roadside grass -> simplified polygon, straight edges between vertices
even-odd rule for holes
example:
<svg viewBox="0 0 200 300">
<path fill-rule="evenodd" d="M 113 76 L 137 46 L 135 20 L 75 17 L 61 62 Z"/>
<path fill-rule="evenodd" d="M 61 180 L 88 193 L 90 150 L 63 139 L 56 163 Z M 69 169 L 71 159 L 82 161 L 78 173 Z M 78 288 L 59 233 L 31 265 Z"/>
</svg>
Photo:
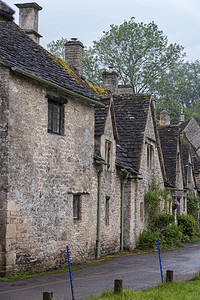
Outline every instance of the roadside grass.
<svg viewBox="0 0 200 300">
<path fill-rule="evenodd" d="M 113 291 L 106 291 L 99 297 L 94 297 L 86 298 L 84 299 L 93 300 L 127 300 L 131 299 L 138 300 L 190 300 L 199 300 L 200 298 L 200 280 L 197 280 L 193 282 L 179 282 L 175 281 L 171 283 L 168 283 L 160 284 L 152 288 L 149 288 L 143 291 L 124 290 L 122 293 L 118 294 L 114 294 Z"/>
</svg>

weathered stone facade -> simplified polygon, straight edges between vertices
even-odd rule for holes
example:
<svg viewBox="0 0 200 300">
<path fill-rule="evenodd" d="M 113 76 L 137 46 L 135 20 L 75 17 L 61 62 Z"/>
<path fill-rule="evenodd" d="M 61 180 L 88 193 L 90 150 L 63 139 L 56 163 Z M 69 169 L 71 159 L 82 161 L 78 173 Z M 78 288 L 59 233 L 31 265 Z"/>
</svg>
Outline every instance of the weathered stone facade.
<svg viewBox="0 0 200 300">
<path fill-rule="evenodd" d="M 133 95 L 132 87 L 122 86 L 118 89 L 117 73 L 112 70 L 103 73 L 103 84 L 108 91 L 97 89 L 105 94 L 97 97 L 97 90 L 82 77 L 83 71 L 83 45 L 78 40 L 68 42 L 66 46 L 66 60 L 72 64 L 72 69 L 67 63 L 52 56 L 30 39 L 13 23 L 0 21 L 0 42 L 5 49 L 0 50 L 0 170 L 0 271 L 27 269 L 31 267 L 49 269 L 61 266 L 66 260 L 66 244 L 70 247 L 72 262 L 78 262 L 125 249 L 132 249 L 136 246 L 139 235 L 146 227 L 145 194 L 153 179 L 160 183 L 160 188 L 170 187 L 172 196 L 180 201 L 179 213 L 187 213 L 186 189 L 194 190 L 196 185 L 193 170 L 187 171 L 193 163 L 193 157 L 186 146 L 184 152 L 184 163 L 182 157 L 183 151 L 178 127 L 170 127 L 169 113 L 165 112 L 163 129 L 168 133 L 170 138 L 166 141 L 159 137 L 157 122 L 155 116 L 155 101 L 150 94 L 142 95 Z M 6 42 L 12 44 L 14 38 L 19 46 L 6 47 Z M 73 69 L 79 72 L 74 74 Z"/>
<path fill-rule="evenodd" d="M 93 164 L 94 140 L 94 110 L 92 106 L 86 104 L 82 101 L 68 97 L 68 101 L 64 109 L 65 122 L 63 135 L 52 134 L 47 132 L 48 116 L 48 103 L 47 94 L 56 92 L 48 90 L 43 86 L 21 77 L 9 76 L 9 120 L 5 123 L 8 128 L 9 146 L 6 154 L 9 160 L 7 177 L 9 182 L 9 189 L 7 195 L 7 213 L 12 217 L 7 225 L 6 244 L 7 242 L 6 252 L 12 256 L 14 262 L 21 264 L 33 261 L 47 266 L 51 268 L 57 266 L 64 256 L 66 243 L 71 247 L 72 259 L 83 260 L 95 255 L 97 196 L 97 176 Z M 73 221 L 73 196 L 76 192 L 81 194 L 81 220 Z"/>
</svg>

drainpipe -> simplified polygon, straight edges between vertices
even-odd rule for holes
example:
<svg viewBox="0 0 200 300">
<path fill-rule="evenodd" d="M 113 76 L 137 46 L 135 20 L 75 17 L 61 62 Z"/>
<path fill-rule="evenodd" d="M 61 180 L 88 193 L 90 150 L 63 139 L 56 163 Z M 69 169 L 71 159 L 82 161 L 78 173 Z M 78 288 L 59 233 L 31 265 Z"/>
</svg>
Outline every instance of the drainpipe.
<svg viewBox="0 0 200 300">
<path fill-rule="evenodd" d="M 101 258 L 100 257 L 100 253 L 101 235 L 101 190 L 102 180 L 103 164 L 105 164 L 106 163 L 101 161 L 97 161 L 95 162 L 99 165 L 98 168 L 98 205 L 97 222 L 97 238 L 96 242 L 97 250 L 97 259 Z"/>
<path fill-rule="evenodd" d="M 125 185 L 127 182 L 127 180 L 130 174 L 127 170 L 123 169 L 121 170 L 124 174 L 125 172 L 125 177 L 122 178 L 121 183 L 121 235 L 120 246 L 120 250 L 123 251 L 124 249 L 124 189 Z"/>
</svg>

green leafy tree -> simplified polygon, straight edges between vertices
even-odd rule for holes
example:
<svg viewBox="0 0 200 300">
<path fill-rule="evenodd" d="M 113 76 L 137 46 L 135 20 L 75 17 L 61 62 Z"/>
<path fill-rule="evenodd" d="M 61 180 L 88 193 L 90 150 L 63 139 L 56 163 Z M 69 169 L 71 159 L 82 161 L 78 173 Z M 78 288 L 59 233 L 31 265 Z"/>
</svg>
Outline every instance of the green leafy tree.
<svg viewBox="0 0 200 300">
<path fill-rule="evenodd" d="M 167 109 L 171 116 L 172 123 L 177 123 L 180 110 L 180 107 L 183 107 L 187 119 L 193 116 L 199 121 L 200 103 L 199 101 L 200 97 L 200 63 L 197 59 L 195 62 L 182 62 L 174 64 L 173 68 L 172 68 L 166 72 L 161 74 L 157 81 L 152 84 L 151 90 L 155 95 L 158 100 L 158 114 L 163 108 Z"/>
<path fill-rule="evenodd" d="M 99 85 L 101 85 L 102 79 L 102 73 L 105 69 L 106 68 L 101 68 L 98 61 L 98 57 L 95 54 L 94 49 L 92 49 L 92 47 L 87 48 L 89 49 L 84 49 L 84 75 L 87 79 L 91 80 L 94 84 Z"/>
<path fill-rule="evenodd" d="M 120 81 L 124 84 L 131 84 L 133 88 L 134 93 L 138 93 L 149 92 L 152 85 L 161 75 L 165 71 L 172 67 L 174 63 L 178 61 L 183 55 L 183 47 L 176 44 L 169 44 L 166 36 L 158 28 L 154 21 L 148 24 L 140 23 L 136 23 L 132 17 L 129 22 L 125 21 L 119 26 L 115 25 L 111 25 L 109 31 L 103 32 L 104 34 L 99 40 L 94 42 L 93 47 L 95 55 L 98 57 L 99 64 L 106 68 L 112 66 L 118 73 Z"/>
<path fill-rule="evenodd" d="M 54 40 L 47 44 L 47 50 L 51 53 L 57 57 L 62 58 L 60 59 L 64 59 L 65 57 L 65 44 L 67 41 L 67 39 L 62 37 L 61 39 L 54 41 Z"/>
</svg>

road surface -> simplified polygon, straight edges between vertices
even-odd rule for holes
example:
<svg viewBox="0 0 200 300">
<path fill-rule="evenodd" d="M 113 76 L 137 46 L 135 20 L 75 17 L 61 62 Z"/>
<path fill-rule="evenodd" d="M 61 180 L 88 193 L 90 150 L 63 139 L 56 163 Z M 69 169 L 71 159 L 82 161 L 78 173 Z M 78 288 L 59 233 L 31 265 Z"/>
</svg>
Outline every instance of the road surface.
<svg viewBox="0 0 200 300">
<path fill-rule="evenodd" d="M 141 289 L 146 287 L 155 285 L 161 281 L 160 276 L 158 253 L 154 252 L 155 253 L 143 254 L 131 254 L 113 258 L 109 261 L 102 265 L 96 266 L 92 266 L 79 270 L 73 271 L 73 279 L 75 295 L 75 300 L 82 300 L 91 295 L 100 295 L 105 289 L 113 289 L 114 281 L 116 279 L 122 279 L 124 288 Z M 0 300 L 43 300 L 43 292 L 53 292 L 54 300 L 68 300 L 72 299 L 70 286 L 69 275 L 68 273 L 61 273 L 63 274 L 46 275 L 46 276 L 11 282 L 0 283 Z M 164 276 L 167 270 L 173 270 L 174 274 L 174 278 L 180 280 L 192 278 L 192 275 L 200 271 L 200 242 L 193 244 L 186 244 L 183 248 L 169 252 L 162 252 L 161 256 Z"/>
</svg>

